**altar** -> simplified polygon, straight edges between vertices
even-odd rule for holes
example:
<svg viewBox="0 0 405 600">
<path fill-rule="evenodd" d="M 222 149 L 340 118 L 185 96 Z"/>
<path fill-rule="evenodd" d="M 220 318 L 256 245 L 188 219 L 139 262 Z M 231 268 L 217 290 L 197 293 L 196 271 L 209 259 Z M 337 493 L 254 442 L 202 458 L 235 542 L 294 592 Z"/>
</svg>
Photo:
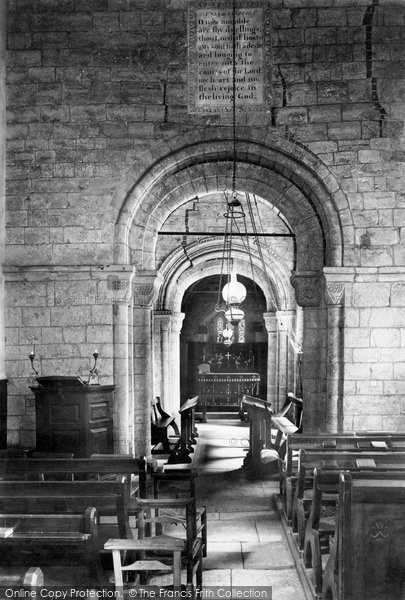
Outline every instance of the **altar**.
<svg viewBox="0 0 405 600">
<path fill-rule="evenodd" d="M 207 415 L 207 407 L 219 407 L 223 406 L 230 407 L 234 407 L 236 412 L 242 417 L 242 399 L 245 394 L 250 395 L 257 395 L 260 378 L 260 374 L 253 372 L 207 372 L 198 374 L 199 394 L 198 406 L 202 414 L 202 421 L 206 423 Z"/>
</svg>

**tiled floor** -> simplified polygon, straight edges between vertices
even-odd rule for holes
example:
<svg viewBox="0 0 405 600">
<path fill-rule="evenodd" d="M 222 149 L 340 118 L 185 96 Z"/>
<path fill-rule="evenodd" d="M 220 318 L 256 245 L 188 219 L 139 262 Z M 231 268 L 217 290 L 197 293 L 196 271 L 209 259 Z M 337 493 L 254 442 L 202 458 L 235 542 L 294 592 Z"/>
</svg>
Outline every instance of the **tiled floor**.
<svg viewBox="0 0 405 600">
<path fill-rule="evenodd" d="M 248 444 L 249 426 L 237 420 L 217 420 L 198 425 L 199 437 L 192 468 L 200 474 L 197 480 L 197 491 L 198 503 L 207 507 L 208 519 L 208 556 L 204 561 L 203 586 L 272 586 L 273 600 L 306 600 L 282 526 L 272 501 L 273 494 L 278 492 L 278 481 L 273 479 L 249 480 L 242 467 Z"/>
</svg>

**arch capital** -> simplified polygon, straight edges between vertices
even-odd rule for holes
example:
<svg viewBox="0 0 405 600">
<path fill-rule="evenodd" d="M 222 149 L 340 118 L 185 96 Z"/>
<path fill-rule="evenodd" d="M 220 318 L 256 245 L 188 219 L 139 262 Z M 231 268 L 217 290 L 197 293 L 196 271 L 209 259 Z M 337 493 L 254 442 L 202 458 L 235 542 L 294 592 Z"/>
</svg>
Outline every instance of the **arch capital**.
<svg viewBox="0 0 405 600">
<path fill-rule="evenodd" d="M 171 319 L 171 331 L 174 333 L 180 333 L 182 328 L 183 322 L 185 317 L 185 313 L 180 312 L 176 312 L 172 314 Z"/>
<path fill-rule="evenodd" d="M 276 312 L 266 312 L 268 313 L 263 313 L 263 317 L 265 324 L 266 329 L 268 333 L 273 333 L 277 330 L 277 325 Z"/>
<path fill-rule="evenodd" d="M 155 310 L 154 313 L 155 319 L 160 325 L 162 331 L 165 332 L 169 332 L 171 323 L 172 313 L 170 310 Z"/>
<path fill-rule="evenodd" d="M 340 306 L 344 304 L 345 298 L 345 291 L 347 284 L 351 284 L 354 280 L 354 270 L 350 268 L 330 268 L 324 267 L 325 287 L 325 302 L 327 306 Z"/>
<path fill-rule="evenodd" d="M 135 267 L 132 265 L 113 265 L 104 268 L 102 272 L 99 273 L 98 292 L 98 297 L 114 305 L 126 305 L 130 303 L 132 296 L 132 283 L 135 273 Z"/>
<path fill-rule="evenodd" d="M 297 303 L 304 308 L 309 307 L 315 307 L 320 306 L 322 295 L 322 273 L 317 271 L 302 271 L 300 272 L 294 272 L 291 276 L 290 280 L 296 294 Z"/>
<path fill-rule="evenodd" d="M 156 299 L 161 285 L 161 276 L 155 271 L 139 271 L 134 277 L 132 281 L 132 287 L 134 303 L 135 307 L 151 307 Z"/>
</svg>

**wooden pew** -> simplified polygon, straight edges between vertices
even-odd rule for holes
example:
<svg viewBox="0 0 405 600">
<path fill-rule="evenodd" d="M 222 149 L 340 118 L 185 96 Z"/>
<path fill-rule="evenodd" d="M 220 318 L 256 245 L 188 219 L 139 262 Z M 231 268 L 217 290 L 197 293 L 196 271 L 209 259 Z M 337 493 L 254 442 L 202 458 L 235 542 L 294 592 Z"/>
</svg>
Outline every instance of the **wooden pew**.
<svg viewBox="0 0 405 600">
<path fill-rule="evenodd" d="M 362 450 L 387 451 L 391 450 L 392 446 L 392 442 L 389 435 L 361 436 L 349 431 L 349 433 L 339 433 L 313 434 L 309 435 L 301 434 L 291 434 L 287 436 L 286 447 L 286 452 L 283 470 L 281 486 L 281 493 L 285 503 L 287 519 L 290 523 L 292 519 L 292 506 L 297 475 L 298 467 L 298 460 L 297 455 L 300 450 L 321 451 L 339 452 L 344 451 L 361 452 Z"/>
<path fill-rule="evenodd" d="M 191 463 L 192 461 L 190 454 L 194 452 L 194 446 L 196 443 L 198 435 L 195 423 L 195 409 L 198 399 L 198 395 L 185 401 L 179 410 L 181 420 L 180 435 L 180 439 L 171 453 L 168 460 L 168 464 L 187 463 Z"/>
<path fill-rule="evenodd" d="M 152 452 L 159 452 L 154 448 L 161 444 L 163 451 L 169 453 L 170 451 L 170 445 L 168 437 L 168 428 L 172 427 L 176 436 L 180 436 L 180 432 L 176 423 L 175 417 L 165 412 L 161 406 L 159 397 L 158 396 L 152 401 L 151 420 L 151 439 L 153 447 Z"/>
<path fill-rule="evenodd" d="M 245 468 L 253 474 L 258 474 L 269 471 L 268 463 L 274 463 L 275 467 L 274 471 L 279 472 L 280 460 L 284 455 L 284 441 L 287 434 L 299 431 L 301 425 L 302 401 L 289 393 L 286 400 L 279 412 L 273 413 L 270 403 L 262 399 L 245 395 L 242 402 L 244 409 L 248 412 L 249 428 L 249 450 L 244 462 Z M 273 430 L 278 430 L 273 443 L 272 439 Z M 286 416 L 291 413 L 292 421 Z"/>
<path fill-rule="evenodd" d="M 109 482 L 91 481 L 47 481 L 43 482 L 33 481 L 24 482 L 20 481 L 13 482 L 1 481 L 0 486 L 0 512 L 29 512 L 33 514 L 44 513 L 48 510 L 67 514 L 84 511 L 89 505 L 97 508 L 98 524 L 102 516 L 116 517 L 116 524 L 110 523 L 107 528 L 113 527 L 120 537 L 132 537 L 128 516 L 127 505 L 127 483 L 123 477 L 122 481 Z M 101 528 L 98 532 L 99 537 L 103 535 Z"/>
<path fill-rule="evenodd" d="M 44 578 L 42 570 L 38 567 L 23 568 L 13 567 L 3 568 L 2 567 L 0 577 L 0 587 L 14 587 L 21 586 L 24 588 L 31 588 L 42 587 L 44 584 Z"/>
<path fill-rule="evenodd" d="M 305 533 L 305 538 L 303 546 L 304 551 L 303 553 L 304 565 L 307 569 L 312 568 L 312 583 L 316 594 L 320 594 L 322 587 L 323 565 L 322 556 L 326 554 L 330 554 L 330 547 L 331 539 L 335 532 L 335 516 L 330 515 L 326 517 L 321 513 L 325 505 L 331 505 L 331 496 L 334 500 L 335 510 L 338 491 L 339 472 L 324 471 L 319 468 L 314 468 L 312 501 L 307 525 Z"/>
<path fill-rule="evenodd" d="M 300 453 L 298 477 L 294 496 L 292 514 L 292 529 L 298 532 L 298 544 L 301 551 L 304 547 L 306 526 L 313 495 L 313 472 L 316 467 L 329 470 L 348 470 L 353 471 L 370 470 L 381 471 L 405 469 L 405 453 L 356 451 L 328 451 L 306 450 L 302 449 Z M 334 503 L 334 498 L 330 498 L 331 502 Z"/>
<path fill-rule="evenodd" d="M 303 558 L 305 567 L 312 570 L 312 581 L 315 593 L 320 594 L 322 590 L 323 578 L 323 563 L 322 556 L 330 554 L 331 540 L 335 534 L 335 515 L 339 488 L 340 470 L 332 471 L 325 471 L 315 467 L 313 479 L 313 495 L 310 512 L 305 534 L 304 551 Z M 357 479 L 371 479 L 376 480 L 390 478 L 405 479 L 405 468 L 402 472 L 394 471 L 361 471 L 353 472 L 353 476 Z M 326 504 L 333 507 L 332 514 L 326 517 L 321 514 Z M 330 500 L 332 496 L 335 500 L 332 505 Z"/>
<path fill-rule="evenodd" d="M 367 600 L 371 599 L 398 600 L 405 597 L 405 521 L 404 517 L 405 481 L 404 477 L 388 473 L 385 479 L 358 479 L 355 473 L 340 473 L 337 525 L 332 551 L 325 569 L 322 591 L 322 600 Z"/>
<path fill-rule="evenodd" d="M 9 511 L 0 510 L 0 520 L 13 530 L 5 537 L 0 538 L 1 556 L 1 563 L 5 566 L 11 566 L 24 565 L 25 561 L 31 562 L 34 560 L 39 561 L 41 568 L 54 564 L 64 564 L 85 565 L 89 576 L 101 585 L 105 582 L 97 546 L 97 510 L 93 507 L 88 507 L 82 512 L 67 514 L 56 509 L 51 498 L 45 506 L 45 499 L 42 499 L 41 506 L 46 508 L 42 514 L 38 510 L 34 513 L 29 510 L 21 511 L 21 502 L 17 513 L 17 507 L 13 505 L 13 500 L 10 496 Z M 36 482 L 37 485 L 45 485 L 41 482 Z M 20 481 L 13 484 L 18 485 Z"/>
<path fill-rule="evenodd" d="M 286 443 L 286 439 L 288 435 L 296 433 L 301 433 L 302 425 L 302 417 L 303 403 L 302 399 L 296 397 L 290 392 L 289 392 L 283 406 L 277 413 L 273 415 L 273 424 L 278 430 L 278 431 L 275 443 L 281 457 L 284 459 Z"/>
<path fill-rule="evenodd" d="M 83 551 L 89 552 L 89 567 L 95 567 L 100 584 L 104 581 L 99 552 L 103 551 L 104 542 L 112 536 L 127 539 L 132 539 L 127 509 L 127 484 L 124 480 L 120 482 L 79 481 L 11 482 L 2 481 L 0 485 L 0 514 L 7 524 L 13 521 L 12 514 L 19 524 L 14 537 L 23 545 L 29 545 L 25 535 L 22 539 L 19 531 L 34 531 L 41 545 L 44 536 L 40 535 L 42 527 L 54 533 L 45 537 L 47 545 L 51 547 L 51 537 L 55 534 L 56 546 L 64 545 L 68 548 L 78 546 L 80 541 L 77 535 L 72 536 L 72 544 L 62 536 L 56 536 L 57 532 L 72 523 L 77 523 L 73 518 L 79 514 L 84 515 L 89 506 L 95 510 L 96 520 L 94 526 L 90 522 L 86 521 L 86 534 L 90 524 L 92 525 L 92 540 L 83 538 L 85 545 Z M 103 518 L 107 515 L 109 517 L 114 516 L 114 524 L 110 517 L 107 524 Z M 68 525 L 64 522 L 62 516 L 66 516 Z"/>
<path fill-rule="evenodd" d="M 114 455 L 107 460 L 92 458 L 54 459 L 6 459 L 0 459 L 0 478 L 6 480 L 10 477 L 19 475 L 37 480 L 39 476 L 45 476 L 49 474 L 67 475 L 72 476 L 74 480 L 92 479 L 97 480 L 100 476 L 114 474 L 127 477 L 128 483 L 137 477 L 139 484 L 139 497 L 147 497 L 147 465 L 145 459 Z M 128 485 L 128 510 L 136 509 L 136 499 L 134 499 Z"/>
<path fill-rule="evenodd" d="M 264 448 L 272 448 L 272 420 L 273 412 L 271 408 L 271 404 L 265 400 L 251 396 L 244 395 L 242 401 L 243 409 L 247 411 L 249 426 L 249 449 L 244 460 L 244 468 L 253 475 L 260 474 L 263 470 L 261 459 L 261 453 Z"/>
</svg>

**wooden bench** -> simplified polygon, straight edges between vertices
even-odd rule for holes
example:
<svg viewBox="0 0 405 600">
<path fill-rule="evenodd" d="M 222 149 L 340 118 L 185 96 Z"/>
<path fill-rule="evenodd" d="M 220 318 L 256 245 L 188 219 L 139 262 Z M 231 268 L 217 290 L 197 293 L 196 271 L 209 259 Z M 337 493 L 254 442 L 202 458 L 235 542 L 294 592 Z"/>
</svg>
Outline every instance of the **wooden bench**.
<svg viewBox="0 0 405 600">
<path fill-rule="evenodd" d="M 73 481 L 66 481 L 24 482 L 20 481 L 12 482 L 2 481 L 0 485 L 0 511 L 3 513 L 11 511 L 21 513 L 29 512 L 32 514 L 43 513 L 47 511 L 67 514 L 84 511 L 90 505 L 97 509 L 98 524 L 100 525 L 102 517 L 115 517 L 115 524 L 109 518 L 107 528 L 114 528 L 119 537 L 132 537 L 128 516 L 127 505 L 127 483 L 123 477 L 123 481 Z M 103 533 L 100 528 L 98 535 L 102 537 Z"/>
<path fill-rule="evenodd" d="M 181 421 L 180 438 L 174 449 L 172 451 L 167 462 L 170 464 L 185 463 L 191 463 L 192 461 L 190 454 L 194 452 L 194 446 L 197 440 L 198 434 L 195 424 L 195 409 L 198 399 L 198 395 L 185 401 L 179 410 Z"/>
<path fill-rule="evenodd" d="M 397 600 L 405 596 L 405 520 L 404 516 L 405 480 L 401 475 L 397 476 L 387 473 L 386 479 L 366 479 L 358 478 L 355 473 L 340 473 L 336 532 L 331 554 L 326 566 L 323 580 L 322 593 L 322 600 L 368 600 L 372 599 Z"/>
<path fill-rule="evenodd" d="M 159 397 L 158 396 L 152 401 L 151 420 L 151 439 L 153 447 L 152 452 L 157 452 L 156 447 L 160 445 L 162 446 L 164 452 L 170 453 L 170 445 L 168 437 L 168 428 L 172 427 L 176 436 L 180 436 L 180 432 L 176 423 L 175 417 L 165 412 L 161 406 Z"/>
<path fill-rule="evenodd" d="M 243 463 L 247 472 L 254 476 L 262 473 L 261 453 L 264 448 L 272 448 L 272 420 L 273 412 L 270 403 L 265 400 L 251 396 L 245 395 L 242 400 L 242 406 L 247 412 L 247 417 L 249 424 L 249 448 Z"/>
<path fill-rule="evenodd" d="M 323 557 L 330 555 L 331 545 L 331 540 L 335 534 L 335 517 L 339 488 L 340 470 L 332 471 L 325 471 L 315 467 L 313 479 L 313 494 L 310 512 L 306 529 L 303 556 L 305 568 L 312 570 L 312 581 L 315 593 L 320 594 L 322 590 L 323 578 Z M 357 479 L 371 479 L 376 480 L 389 478 L 405 479 L 405 471 L 400 471 L 363 471 L 353 472 L 353 476 Z M 334 509 L 325 517 L 322 513 L 326 505 Z M 334 498 L 333 504 L 330 498 Z"/>
<path fill-rule="evenodd" d="M 147 465 L 145 459 L 126 456 L 122 457 L 113 454 L 112 457 L 107 459 L 99 458 L 47 459 L 34 459 L 30 458 L 24 459 L 0 459 L 0 478 L 6 480 L 11 477 L 23 477 L 27 479 L 37 480 L 39 476 L 44 477 L 48 475 L 67 475 L 75 480 L 98 479 L 102 476 L 114 474 L 118 476 L 125 476 L 128 482 L 134 483 L 135 478 L 137 482 L 139 497 L 147 497 Z M 136 509 L 136 503 L 134 486 L 128 486 L 128 510 Z"/>
<path fill-rule="evenodd" d="M 263 399 L 245 395 L 243 399 L 243 406 L 247 410 L 249 425 L 249 450 L 243 464 L 249 473 L 259 475 L 270 470 L 269 463 L 273 465 L 273 472 L 279 472 L 280 460 L 285 456 L 284 441 L 287 434 L 299 431 L 301 425 L 302 401 L 289 393 L 282 408 L 277 413 L 273 413 L 270 403 Z M 293 422 L 285 415 L 292 413 Z M 273 441 L 273 430 L 277 431 Z"/>
<path fill-rule="evenodd" d="M 292 505 L 298 468 L 298 460 L 297 456 L 300 450 L 339 452 L 345 451 L 360 452 L 363 450 L 376 451 L 390 451 L 392 447 L 392 442 L 389 435 L 361 436 L 351 432 L 342 434 L 332 433 L 307 435 L 303 434 L 293 434 L 287 435 L 286 446 L 286 452 L 281 483 L 281 493 L 284 500 L 287 518 L 291 523 L 292 515 Z"/>
<path fill-rule="evenodd" d="M 4 515 L 14 515 L 18 522 L 21 518 L 26 530 L 25 520 L 33 530 L 38 533 L 37 527 L 44 527 L 41 521 L 48 520 L 60 529 L 66 526 L 60 515 L 68 516 L 86 513 L 87 507 L 93 507 L 96 511 L 97 518 L 90 549 L 88 540 L 82 539 L 87 544 L 86 548 L 90 553 L 91 562 L 90 566 L 95 566 L 99 579 L 99 583 L 103 581 L 100 552 L 103 548 L 105 541 L 112 536 L 127 539 L 132 538 L 127 509 L 127 481 L 117 482 L 81 481 L 62 481 L 28 482 L 18 481 L 10 482 L 2 481 L 0 487 L 0 513 L 5 519 Z M 77 536 L 68 535 L 72 538 L 72 543 L 66 540 L 66 547 L 70 547 L 78 544 Z M 63 540 L 56 536 L 56 544 L 61 546 Z M 39 536 L 40 542 L 44 536 Z M 51 545 L 51 538 L 47 543 Z M 19 526 L 17 532 L 21 530 Z"/>
<path fill-rule="evenodd" d="M 44 584 L 44 578 L 42 570 L 38 567 L 23 568 L 13 567 L 1 568 L 0 579 L 0 587 L 12 587 L 22 586 L 25 588 L 31 588 L 42 587 Z"/>
<path fill-rule="evenodd" d="M 292 514 L 292 529 L 298 532 L 298 546 L 303 551 L 307 521 L 313 496 L 313 475 L 315 467 L 328 470 L 345 470 L 358 471 L 365 470 L 386 471 L 401 470 L 405 469 L 405 453 L 357 451 L 334 451 L 301 450 L 300 455 L 298 477 L 294 496 Z M 335 499 L 331 498 L 332 504 Z"/>
<path fill-rule="evenodd" d="M 373 439 L 377 440 L 381 438 L 388 438 L 392 450 L 398 450 L 405 449 L 405 433 L 403 433 L 392 431 L 356 431 L 355 435 L 359 437 L 370 437 Z"/>
<path fill-rule="evenodd" d="M 52 499 L 48 501 L 43 514 L 38 510 L 34 513 L 27 509 L 22 512 L 20 503 L 17 512 L 17 506 L 13 505 L 13 499 L 10 495 L 8 506 L 9 510 L 3 510 L 4 504 L 0 510 L 0 518 L 11 530 L 10 534 L 5 537 L 0 538 L 1 556 L 1 565 L 8 566 L 24 565 L 24 562 L 40 561 L 41 569 L 53 564 L 74 566 L 86 565 L 89 578 L 101 584 L 105 582 L 97 546 L 98 533 L 97 529 L 97 510 L 93 507 L 87 507 L 84 512 L 67 514 L 54 508 Z M 40 506 L 44 507 L 44 498 Z"/>
</svg>

